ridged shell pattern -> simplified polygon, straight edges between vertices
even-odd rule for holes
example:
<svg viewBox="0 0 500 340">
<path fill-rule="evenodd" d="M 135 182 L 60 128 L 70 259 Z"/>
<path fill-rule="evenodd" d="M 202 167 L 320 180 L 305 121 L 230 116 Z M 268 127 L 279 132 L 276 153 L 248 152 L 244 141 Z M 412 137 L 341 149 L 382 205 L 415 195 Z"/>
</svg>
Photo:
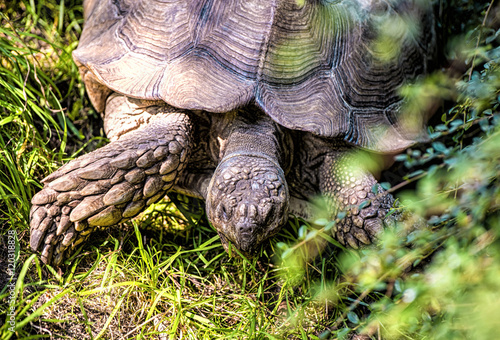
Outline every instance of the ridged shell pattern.
<svg viewBox="0 0 500 340">
<path fill-rule="evenodd" d="M 98 80 L 111 89 L 132 97 L 164 101 L 173 106 L 185 109 L 200 109 L 215 113 L 229 111 L 255 101 L 273 120 L 288 128 L 306 131 L 325 137 L 338 137 L 352 143 L 379 151 L 393 151 L 402 149 L 414 142 L 421 128 L 398 121 L 401 105 L 398 90 L 404 83 L 427 70 L 428 60 L 432 57 L 435 41 L 432 16 L 427 8 L 418 6 L 426 1 L 358 0 L 340 1 L 314 0 L 202 0 L 180 1 L 130 0 L 104 0 L 85 2 L 85 26 L 78 49 L 74 53 L 75 62 L 94 73 Z M 380 59 L 375 48 L 378 22 L 416 19 L 416 34 L 400 34 L 397 42 L 400 52 L 390 60 Z"/>
</svg>

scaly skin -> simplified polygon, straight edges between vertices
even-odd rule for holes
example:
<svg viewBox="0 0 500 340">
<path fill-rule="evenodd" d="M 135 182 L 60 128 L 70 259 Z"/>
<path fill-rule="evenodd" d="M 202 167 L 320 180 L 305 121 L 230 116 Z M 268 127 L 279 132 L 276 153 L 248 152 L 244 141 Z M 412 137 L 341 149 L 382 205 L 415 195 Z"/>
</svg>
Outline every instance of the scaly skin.
<svg viewBox="0 0 500 340">
<path fill-rule="evenodd" d="M 371 244 L 383 228 L 386 222 L 385 217 L 393 205 L 394 200 L 390 194 L 378 196 L 384 192 L 379 185 L 375 194 L 372 188 L 377 185 L 377 181 L 371 173 L 364 169 L 362 165 L 355 166 L 348 160 L 349 156 L 341 153 L 332 152 L 327 155 L 321 172 L 325 176 L 320 176 L 320 189 L 329 202 L 334 214 L 340 211 L 347 211 L 347 216 L 338 222 L 333 231 L 337 239 L 341 243 L 356 249 L 363 245 Z M 357 208 L 365 201 L 368 201 L 361 209 Z"/>
<path fill-rule="evenodd" d="M 305 133 L 294 133 L 296 144 L 292 145 L 290 133 L 282 130 L 271 119 L 255 108 L 249 108 L 215 118 L 206 126 L 198 125 L 198 134 L 202 128 L 211 131 L 211 137 L 203 141 L 211 146 L 199 149 L 202 141 L 193 136 L 193 123 L 188 115 L 165 104 L 133 99 L 114 94 L 108 98 L 105 120 L 108 127 L 106 131 L 114 141 L 102 148 L 72 161 L 46 178 L 44 189 L 33 197 L 31 216 L 31 249 L 41 251 L 43 262 L 58 265 L 99 226 L 110 226 L 134 217 L 172 188 L 205 199 L 208 218 L 217 230 L 226 249 L 230 241 L 243 255 L 251 256 L 262 242 L 276 234 L 287 219 L 289 211 L 304 217 L 304 207 L 311 209 L 306 200 L 315 191 L 321 193 L 329 201 L 328 216 L 333 218 L 339 210 L 346 210 L 349 214 L 335 226 L 334 234 L 341 243 L 355 248 L 370 243 L 383 228 L 385 216 L 394 202 L 390 195 L 375 198 L 372 188 L 376 183 L 375 178 L 363 164 L 350 162 L 352 147 L 340 142 L 334 142 Z M 202 159 L 212 158 L 218 168 L 204 168 L 205 163 L 193 160 L 197 165 L 197 171 L 191 173 L 192 163 L 185 173 L 189 154 L 195 145 Z M 356 208 L 365 200 L 373 200 L 361 209 Z M 292 184 L 290 193 L 287 180 Z M 180 186 L 173 187 L 181 179 Z M 292 154 L 295 158 L 292 166 Z"/>
<path fill-rule="evenodd" d="M 226 249 L 228 245 L 226 241 L 230 241 L 245 255 L 250 256 L 264 240 L 276 234 L 288 218 L 288 210 L 289 194 L 283 171 L 273 162 L 265 158 L 247 155 L 241 155 L 226 159 L 220 163 L 209 186 L 209 196 L 207 202 L 207 211 L 209 219 L 217 230 Z"/>
<path fill-rule="evenodd" d="M 30 243 L 34 251 L 42 251 L 42 261 L 49 264 L 58 265 L 99 226 L 110 226 L 134 217 L 149 205 L 159 200 L 170 190 L 185 167 L 191 147 L 191 137 L 192 127 L 188 116 L 181 112 L 167 112 L 161 110 L 155 116 L 150 117 L 149 122 L 139 129 L 126 134 L 102 148 L 73 160 L 59 169 L 44 180 L 45 187 L 32 198 L 32 207 L 30 216 L 31 236 Z"/>
<path fill-rule="evenodd" d="M 299 182 L 308 184 L 312 187 L 316 187 L 320 195 L 326 200 L 328 208 L 327 217 L 333 219 L 339 211 L 347 211 L 347 216 L 338 222 L 333 230 L 334 235 L 339 242 L 357 249 L 363 245 L 371 244 L 386 224 L 391 222 L 393 218 L 386 218 L 387 213 L 393 207 L 394 199 L 390 194 L 385 194 L 380 186 L 377 187 L 377 181 L 371 171 L 378 169 L 369 169 L 371 161 L 366 157 L 355 154 L 357 149 L 341 141 L 329 141 L 307 133 L 301 141 L 299 156 L 296 161 L 299 166 L 294 170 Z M 373 187 L 377 188 L 377 193 L 373 192 Z M 358 207 L 366 200 L 361 209 Z"/>
</svg>

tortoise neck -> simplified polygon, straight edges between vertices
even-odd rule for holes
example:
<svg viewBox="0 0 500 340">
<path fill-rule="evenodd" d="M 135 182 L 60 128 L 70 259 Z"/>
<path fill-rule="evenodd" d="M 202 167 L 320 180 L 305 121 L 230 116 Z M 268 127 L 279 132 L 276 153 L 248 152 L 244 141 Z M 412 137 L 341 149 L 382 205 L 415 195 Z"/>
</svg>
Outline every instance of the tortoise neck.
<svg viewBox="0 0 500 340">
<path fill-rule="evenodd" d="M 286 171 L 291 163 L 291 143 L 285 143 L 288 137 L 282 129 L 278 127 L 276 123 L 263 113 L 251 111 L 252 112 L 243 112 L 236 117 L 222 154 L 221 162 L 230 158 L 241 156 L 248 156 L 264 158 L 278 165 Z"/>
</svg>

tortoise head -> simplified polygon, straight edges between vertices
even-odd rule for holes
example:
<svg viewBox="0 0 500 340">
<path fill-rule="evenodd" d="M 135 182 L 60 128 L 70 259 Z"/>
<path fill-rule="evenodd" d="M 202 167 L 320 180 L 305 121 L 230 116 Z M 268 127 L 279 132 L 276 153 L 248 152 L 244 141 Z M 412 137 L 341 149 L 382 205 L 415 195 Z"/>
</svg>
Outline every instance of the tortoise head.
<svg viewBox="0 0 500 340">
<path fill-rule="evenodd" d="M 218 232 L 227 251 L 229 240 L 244 256 L 252 256 L 256 251 L 261 243 L 278 232 L 287 219 L 289 194 L 283 171 L 277 164 L 265 158 L 246 155 L 238 155 L 226 159 L 219 164 L 213 176 L 208 189 L 207 202 L 207 212 L 209 220 Z"/>
</svg>

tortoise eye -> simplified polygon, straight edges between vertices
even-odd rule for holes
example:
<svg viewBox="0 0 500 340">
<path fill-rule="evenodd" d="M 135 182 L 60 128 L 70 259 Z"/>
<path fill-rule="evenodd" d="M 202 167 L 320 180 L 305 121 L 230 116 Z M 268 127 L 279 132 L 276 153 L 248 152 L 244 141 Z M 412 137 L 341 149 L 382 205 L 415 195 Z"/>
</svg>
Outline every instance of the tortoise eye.
<svg viewBox="0 0 500 340">
<path fill-rule="evenodd" d="M 267 226 L 268 225 L 273 221 L 275 213 L 275 208 L 274 204 L 271 203 L 267 206 L 269 206 L 269 208 L 266 212 L 266 210 L 262 211 L 266 214 L 264 218 L 265 218 L 265 222 Z"/>
<path fill-rule="evenodd" d="M 226 222 L 228 222 L 229 221 L 231 217 L 231 213 L 230 209 L 229 209 L 223 204 L 221 204 L 221 218 Z"/>
</svg>

